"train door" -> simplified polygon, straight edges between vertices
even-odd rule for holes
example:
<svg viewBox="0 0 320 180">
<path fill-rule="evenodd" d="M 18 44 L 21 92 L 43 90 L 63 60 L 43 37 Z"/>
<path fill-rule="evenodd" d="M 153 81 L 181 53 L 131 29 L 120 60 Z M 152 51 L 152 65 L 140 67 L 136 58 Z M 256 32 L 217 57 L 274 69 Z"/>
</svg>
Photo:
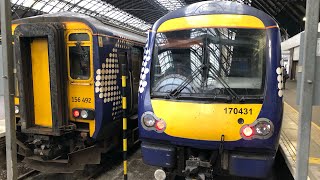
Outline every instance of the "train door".
<svg viewBox="0 0 320 180">
<path fill-rule="evenodd" d="M 95 121 L 92 119 L 75 118 L 72 113 L 72 109 L 78 109 L 76 108 L 87 109 L 95 109 L 94 90 L 93 65 L 93 53 L 92 33 L 87 29 L 83 28 L 67 30 L 67 40 L 66 38 L 67 46 L 68 72 L 68 94 L 69 116 L 70 120 L 74 122 L 77 126 L 89 131 L 90 136 L 93 136 L 95 125 Z M 81 23 L 76 25 L 81 26 Z"/>
<path fill-rule="evenodd" d="M 131 76 L 132 82 L 133 106 L 133 110 L 136 111 L 137 111 L 138 107 L 138 93 L 140 77 L 141 68 L 142 60 L 142 50 L 136 47 L 132 47 L 131 52 Z"/>
<path fill-rule="evenodd" d="M 32 78 L 33 88 L 34 114 L 35 124 L 36 125 L 48 127 L 52 127 L 52 116 L 51 103 L 50 80 L 49 70 L 48 49 L 48 42 L 46 38 L 36 38 L 32 40 L 30 47 L 31 49 Z"/>
<path fill-rule="evenodd" d="M 65 95 L 66 91 L 65 82 L 65 53 L 64 49 L 65 45 L 63 37 L 64 31 L 61 24 L 57 23 L 53 25 L 37 23 L 33 24 L 21 24 L 16 27 L 14 33 L 14 50 L 17 67 L 17 74 L 19 85 L 19 96 L 20 94 L 19 104 L 21 123 L 21 132 L 50 135 L 58 135 L 62 134 L 61 127 L 67 125 L 65 106 Z M 34 31 L 34 29 L 38 29 L 38 31 Z"/>
</svg>

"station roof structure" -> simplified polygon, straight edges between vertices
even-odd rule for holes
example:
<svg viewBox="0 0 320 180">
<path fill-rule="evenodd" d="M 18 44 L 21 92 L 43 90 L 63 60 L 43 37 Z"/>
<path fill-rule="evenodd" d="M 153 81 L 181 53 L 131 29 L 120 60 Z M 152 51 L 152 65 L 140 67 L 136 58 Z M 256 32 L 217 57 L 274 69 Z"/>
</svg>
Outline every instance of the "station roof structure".
<svg viewBox="0 0 320 180">
<path fill-rule="evenodd" d="M 150 28 L 155 21 L 170 11 L 177 9 L 186 5 L 201 1 L 202 0 L 11 0 L 12 14 L 14 19 L 22 18 L 47 13 L 52 13 L 68 11 L 86 14 L 96 18 L 104 23 L 119 26 L 137 33 L 142 34 Z M 281 28 L 282 34 L 290 37 L 304 30 L 304 19 L 306 8 L 306 0 L 225 0 L 228 1 L 234 1 L 252 6 L 265 12 L 274 18 L 278 23 Z"/>
</svg>

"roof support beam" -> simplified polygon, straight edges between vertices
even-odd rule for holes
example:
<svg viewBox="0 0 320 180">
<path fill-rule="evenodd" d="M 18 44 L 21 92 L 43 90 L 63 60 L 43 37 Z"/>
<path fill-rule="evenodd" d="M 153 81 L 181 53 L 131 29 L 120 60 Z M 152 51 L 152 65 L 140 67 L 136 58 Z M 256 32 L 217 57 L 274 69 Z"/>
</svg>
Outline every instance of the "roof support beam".
<svg viewBox="0 0 320 180">
<path fill-rule="evenodd" d="M 273 17 L 272 13 L 268 12 L 270 11 L 264 7 L 261 3 L 256 0 L 257 1 L 252 2 L 252 5 L 254 5 L 261 10 L 262 10 L 268 14 Z"/>
<path fill-rule="evenodd" d="M 268 13 L 274 17 L 275 15 L 276 17 L 277 12 L 268 4 L 267 5 L 266 1 L 262 0 L 261 2 L 257 0 L 253 1 L 252 3 L 256 2 L 254 3 L 258 3 L 262 6 L 268 8 L 268 11 L 271 13 Z"/>
<path fill-rule="evenodd" d="M 301 15 L 298 14 L 296 10 L 296 8 L 294 8 L 290 2 L 286 2 L 286 4 L 281 3 L 283 2 L 278 2 L 278 3 L 283 5 L 284 9 L 288 12 L 287 8 L 284 7 L 287 6 L 288 6 L 291 11 L 289 13 L 293 16 L 295 16 L 298 21 L 299 24 L 300 22 L 301 24 L 302 20 Z M 299 19 L 300 17 L 301 19 Z"/>
<path fill-rule="evenodd" d="M 289 11 L 285 8 L 286 4 L 284 5 L 278 1 L 269 0 L 268 2 L 272 3 L 273 4 L 278 7 L 281 7 L 280 12 L 279 10 L 278 14 L 283 10 L 294 20 L 298 23 L 300 24 L 300 22 L 298 18 L 296 17 Z"/>
</svg>

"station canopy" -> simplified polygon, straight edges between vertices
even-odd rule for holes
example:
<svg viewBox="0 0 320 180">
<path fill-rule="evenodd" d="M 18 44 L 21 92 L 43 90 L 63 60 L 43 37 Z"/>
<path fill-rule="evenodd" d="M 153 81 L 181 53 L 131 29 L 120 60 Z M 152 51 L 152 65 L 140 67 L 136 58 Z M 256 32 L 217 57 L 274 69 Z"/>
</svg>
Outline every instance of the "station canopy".
<svg viewBox="0 0 320 180">
<path fill-rule="evenodd" d="M 17 19 L 37 15 L 48 13 L 54 13 L 68 11 L 86 14 L 95 18 L 106 24 L 113 25 L 141 34 L 143 34 L 149 29 L 155 21 L 170 11 L 180 8 L 186 5 L 201 1 L 202 0 L 11 0 L 11 3 L 13 19 Z M 306 0 L 230 0 L 257 8 L 265 12 L 274 18 L 278 23 L 281 28 L 282 35 L 289 37 L 294 35 L 304 30 L 304 19 L 306 8 Z"/>
</svg>

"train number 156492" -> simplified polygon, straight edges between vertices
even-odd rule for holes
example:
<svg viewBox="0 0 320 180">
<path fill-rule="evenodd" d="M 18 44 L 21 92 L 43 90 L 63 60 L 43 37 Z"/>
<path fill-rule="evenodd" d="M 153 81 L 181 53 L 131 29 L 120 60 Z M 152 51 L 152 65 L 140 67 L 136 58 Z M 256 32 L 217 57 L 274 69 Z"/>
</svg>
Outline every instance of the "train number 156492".
<svg viewBox="0 0 320 180">
<path fill-rule="evenodd" d="M 244 115 L 248 114 L 252 115 L 252 108 L 248 109 L 249 108 L 224 108 L 225 112 L 225 114 L 246 114 Z"/>
<path fill-rule="evenodd" d="M 78 102 L 91 103 L 91 98 L 77 97 L 72 97 L 72 102 Z"/>
</svg>

